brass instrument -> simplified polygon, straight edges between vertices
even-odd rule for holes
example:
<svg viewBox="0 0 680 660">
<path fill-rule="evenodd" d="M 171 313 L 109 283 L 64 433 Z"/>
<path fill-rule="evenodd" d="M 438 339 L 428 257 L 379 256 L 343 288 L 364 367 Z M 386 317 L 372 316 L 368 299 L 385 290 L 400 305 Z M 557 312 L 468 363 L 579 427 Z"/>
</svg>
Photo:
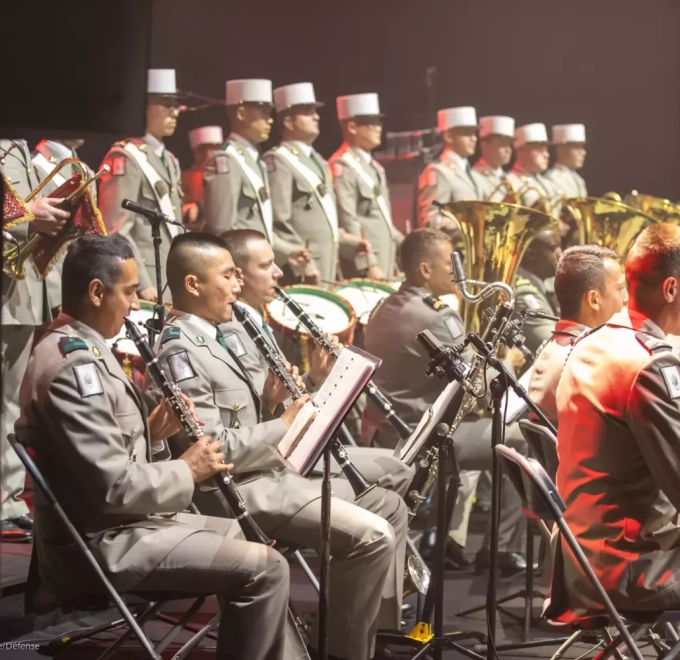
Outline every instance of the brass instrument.
<svg viewBox="0 0 680 660">
<path fill-rule="evenodd" d="M 519 196 L 512 182 L 508 178 L 503 178 L 490 194 L 486 197 L 486 201 L 492 201 L 495 194 L 501 190 L 501 188 L 505 188 L 505 195 L 502 201 L 508 203 L 519 204 Z"/>
<path fill-rule="evenodd" d="M 680 224 L 680 204 L 672 202 L 668 200 L 647 194 L 641 194 L 637 190 L 633 190 L 630 194 L 625 197 L 624 202 L 630 206 L 639 210 L 663 223 Z"/>
<path fill-rule="evenodd" d="M 608 197 L 599 198 L 595 197 L 570 198 L 565 201 L 565 206 L 573 217 L 578 227 L 580 244 L 595 244 L 615 250 L 624 260 L 638 235 L 649 225 L 658 222 L 657 218 L 620 201 L 620 197 L 614 193 L 607 193 Z"/>
<path fill-rule="evenodd" d="M 75 207 L 87 188 L 102 174 L 109 171 L 108 165 L 104 165 L 93 177 L 89 177 L 87 172 L 82 163 L 77 158 L 66 158 L 59 162 L 54 169 L 24 200 L 27 203 L 34 199 L 43 189 L 64 167 L 71 166 L 75 167 L 78 171 L 74 176 L 80 176 L 81 180 L 78 188 L 67 196 L 62 204 L 66 210 Z M 7 276 L 18 279 L 24 279 L 26 275 L 25 270 L 25 262 L 30 257 L 37 247 L 41 237 L 40 232 L 34 232 L 28 238 L 17 245 L 3 244 L 3 271 Z"/>
</svg>

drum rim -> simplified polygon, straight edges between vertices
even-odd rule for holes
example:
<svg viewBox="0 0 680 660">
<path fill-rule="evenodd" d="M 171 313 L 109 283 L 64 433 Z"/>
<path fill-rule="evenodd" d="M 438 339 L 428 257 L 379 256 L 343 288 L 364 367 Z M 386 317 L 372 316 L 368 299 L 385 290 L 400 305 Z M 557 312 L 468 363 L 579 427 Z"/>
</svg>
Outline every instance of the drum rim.
<svg viewBox="0 0 680 660">
<path fill-rule="evenodd" d="M 394 293 L 396 290 L 387 283 L 377 280 L 373 280 L 369 278 L 353 278 L 343 282 L 337 283 L 331 291 L 336 292 L 342 287 L 363 289 L 371 289 L 390 294 Z"/>
</svg>

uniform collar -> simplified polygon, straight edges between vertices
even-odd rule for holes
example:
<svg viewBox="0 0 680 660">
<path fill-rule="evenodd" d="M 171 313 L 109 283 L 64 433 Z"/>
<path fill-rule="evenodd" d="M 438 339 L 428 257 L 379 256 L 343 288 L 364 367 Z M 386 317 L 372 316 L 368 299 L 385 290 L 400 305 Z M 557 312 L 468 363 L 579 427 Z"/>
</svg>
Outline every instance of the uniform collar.
<svg viewBox="0 0 680 660">
<path fill-rule="evenodd" d="M 535 174 L 531 174 L 526 171 L 522 165 L 518 162 L 516 162 L 513 167 L 511 171 L 517 174 L 532 178 L 538 178 L 542 173 Z"/>
<path fill-rule="evenodd" d="M 500 179 L 505 178 L 505 172 L 502 167 L 496 168 L 492 168 L 484 158 L 480 158 L 474 165 L 475 169 L 484 171 L 486 173 L 492 173 Z"/>
<path fill-rule="evenodd" d="M 469 166 L 469 162 L 467 158 L 463 157 L 456 153 L 447 146 L 442 153 L 442 159 L 446 160 L 455 164 L 461 171 L 466 172 Z"/>
<path fill-rule="evenodd" d="M 170 310 L 170 315 L 175 317 L 183 321 L 190 326 L 200 334 L 206 334 L 215 341 L 217 337 L 217 326 L 195 315 L 178 310 L 174 308 Z"/>
<path fill-rule="evenodd" d="M 42 143 L 49 152 L 52 155 L 59 161 L 60 161 L 66 158 L 77 158 L 77 155 L 75 151 L 70 149 L 60 142 L 49 140 L 44 140 Z"/>
<path fill-rule="evenodd" d="M 300 141 L 290 141 L 289 143 L 308 157 L 311 157 L 312 151 L 313 151 L 313 147 Z"/>
<path fill-rule="evenodd" d="M 162 158 L 163 154 L 165 150 L 165 146 L 163 142 L 154 136 L 148 133 L 146 133 L 144 137 L 144 141 L 159 158 Z"/>
<path fill-rule="evenodd" d="M 50 331 L 66 334 L 72 333 L 81 339 L 86 340 L 97 345 L 100 350 L 111 353 L 111 350 L 105 338 L 96 330 L 87 324 L 61 311 L 58 316 L 50 326 Z"/>
<path fill-rule="evenodd" d="M 577 171 L 559 162 L 556 162 L 553 167 L 553 169 L 561 170 L 564 171 L 572 173 L 574 173 Z"/>
<path fill-rule="evenodd" d="M 372 155 L 368 152 L 364 150 L 354 146 L 353 151 L 367 164 L 371 164 L 372 160 Z"/>
<path fill-rule="evenodd" d="M 639 312 L 626 308 L 612 317 L 607 325 L 631 328 L 637 331 L 643 332 L 659 339 L 666 339 L 666 333 L 657 325 L 647 317 Z"/>
<path fill-rule="evenodd" d="M 263 326 L 264 320 L 262 315 L 259 310 L 251 306 L 244 301 L 239 299 L 239 302 L 247 312 L 253 321 L 255 321 L 259 329 Z"/>
<path fill-rule="evenodd" d="M 577 337 L 584 331 L 589 329 L 589 327 L 583 324 L 571 320 L 561 319 L 555 324 L 554 333 L 567 334 Z"/>
<path fill-rule="evenodd" d="M 235 143 L 239 146 L 247 151 L 254 161 L 258 161 L 260 157 L 260 153 L 258 148 L 246 139 L 235 132 L 231 132 L 228 137 L 227 140 Z"/>
</svg>

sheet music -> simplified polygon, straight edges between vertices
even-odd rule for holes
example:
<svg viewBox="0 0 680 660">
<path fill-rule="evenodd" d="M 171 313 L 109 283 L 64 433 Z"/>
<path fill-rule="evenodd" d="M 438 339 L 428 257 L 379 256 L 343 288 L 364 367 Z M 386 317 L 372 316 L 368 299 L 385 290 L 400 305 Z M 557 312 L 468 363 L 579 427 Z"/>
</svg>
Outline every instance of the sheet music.
<svg viewBox="0 0 680 660">
<path fill-rule="evenodd" d="M 528 409 L 526 402 L 516 394 L 511 387 L 505 394 L 502 400 L 501 407 L 501 411 L 505 412 L 507 402 L 507 415 L 505 419 L 506 426 L 518 421 L 521 417 Z M 518 382 L 528 391 L 530 379 L 533 372 L 533 364 L 522 376 Z"/>
<path fill-rule="evenodd" d="M 331 372 L 313 398 L 300 412 L 282 440 L 277 446 L 280 455 L 285 458 L 287 465 L 301 474 L 305 475 L 317 461 L 326 443 L 335 433 L 343 420 L 380 363 L 378 359 L 353 347 L 346 347 L 341 352 Z M 304 411 L 305 416 L 300 418 Z"/>
</svg>

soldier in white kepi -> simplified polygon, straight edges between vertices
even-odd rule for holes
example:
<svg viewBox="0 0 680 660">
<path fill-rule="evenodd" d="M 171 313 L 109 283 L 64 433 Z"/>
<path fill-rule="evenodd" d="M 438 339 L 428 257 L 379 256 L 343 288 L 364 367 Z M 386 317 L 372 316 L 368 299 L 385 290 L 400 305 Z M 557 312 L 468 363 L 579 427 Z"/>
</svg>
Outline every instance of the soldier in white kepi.
<svg viewBox="0 0 680 660">
<path fill-rule="evenodd" d="M 307 267 L 310 261 L 309 252 L 302 247 L 291 250 L 291 246 L 284 244 L 278 245 L 274 233 L 272 203 L 266 165 L 261 157 L 259 146 L 269 138 L 273 121 L 272 116 L 272 82 L 261 78 L 226 81 L 226 104 L 232 130 L 225 143 L 215 152 L 206 165 L 203 178 L 204 194 L 205 231 L 217 235 L 233 229 L 252 229 L 262 232 L 273 246 L 277 264 L 288 263 L 292 269 L 297 270 Z"/>
<path fill-rule="evenodd" d="M 148 71 L 147 92 L 146 133 L 143 138 L 131 138 L 115 143 L 105 156 L 102 164 L 108 164 L 110 171 L 99 178 L 98 203 L 109 234 L 117 233 L 130 244 L 138 266 L 140 299 L 154 302 L 158 300 L 152 232 L 149 220 L 121 207 L 122 200 L 127 199 L 155 209 L 179 222 L 183 219 L 180 161 L 164 146 L 164 139 L 173 135 L 176 129 L 180 106 L 174 69 L 152 69 Z M 166 282 L 165 266 L 171 241 L 181 230 L 179 226 L 161 223 L 160 260 L 163 286 Z"/>
<path fill-rule="evenodd" d="M 555 185 L 560 188 L 567 197 L 584 197 L 588 195 L 585 180 L 576 172 L 584 166 L 586 154 L 586 132 L 584 124 L 567 124 L 552 126 L 552 142 L 555 147 L 556 159 L 554 167 L 549 171 L 548 176 Z"/>
<path fill-rule="evenodd" d="M 184 193 L 184 204 L 192 203 L 197 205 L 190 213 L 185 216 L 185 224 L 188 230 L 200 231 L 205 221 L 202 216 L 203 198 L 203 173 L 205 166 L 214 153 L 224 143 L 222 127 L 218 126 L 204 126 L 189 131 L 188 135 L 189 141 L 194 157 L 194 163 L 190 169 L 182 172 L 182 186 Z"/>
<path fill-rule="evenodd" d="M 391 279 L 397 272 L 397 250 L 404 236 L 393 226 L 387 182 L 384 169 L 370 154 L 380 145 L 382 134 L 382 117 L 377 93 L 367 93 L 337 97 L 337 113 L 343 132 L 344 142 L 329 160 L 332 170 L 338 209 L 339 225 L 348 233 L 366 240 L 370 243 L 371 249 L 363 263 L 341 257 L 341 268 L 344 278 L 363 276 L 375 279 Z"/>
<path fill-rule="evenodd" d="M 512 146 L 515 124 L 514 118 L 504 116 L 486 116 L 479 119 L 479 134 L 481 150 L 481 156 L 472 169 L 483 181 L 483 198 L 490 201 L 499 202 L 503 200 L 507 192 L 507 186 L 500 185 L 506 178 L 506 173 L 503 168 L 509 164 L 513 153 Z"/>
<path fill-rule="evenodd" d="M 365 262 L 366 242 L 339 227 L 332 177 L 327 162 L 312 146 L 320 133 L 318 109 L 324 104 L 317 102 L 312 83 L 304 82 L 285 86 L 275 89 L 273 95 L 282 142 L 265 155 L 271 191 L 276 245 L 281 249 L 286 246 L 289 254 L 301 249 L 308 243 L 312 259 L 304 274 L 306 283 L 330 286 L 337 280 L 339 253 L 349 260 L 356 258 Z M 285 263 L 281 265 L 284 275 L 283 283 L 289 283 L 301 276 Z"/>
<path fill-rule="evenodd" d="M 429 226 L 449 232 L 457 230 L 454 221 L 442 214 L 435 203 L 444 204 L 457 201 L 483 199 L 484 193 L 483 180 L 471 167 L 468 158 L 474 154 L 477 142 L 477 120 L 475 108 L 466 106 L 444 109 L 437 112 L 438 129 L 442 134 L 445 144 L 445 148 L 438 160 L 427 165 L 420 177 L 418 185 L 418 227 Z"/>
</svg>

